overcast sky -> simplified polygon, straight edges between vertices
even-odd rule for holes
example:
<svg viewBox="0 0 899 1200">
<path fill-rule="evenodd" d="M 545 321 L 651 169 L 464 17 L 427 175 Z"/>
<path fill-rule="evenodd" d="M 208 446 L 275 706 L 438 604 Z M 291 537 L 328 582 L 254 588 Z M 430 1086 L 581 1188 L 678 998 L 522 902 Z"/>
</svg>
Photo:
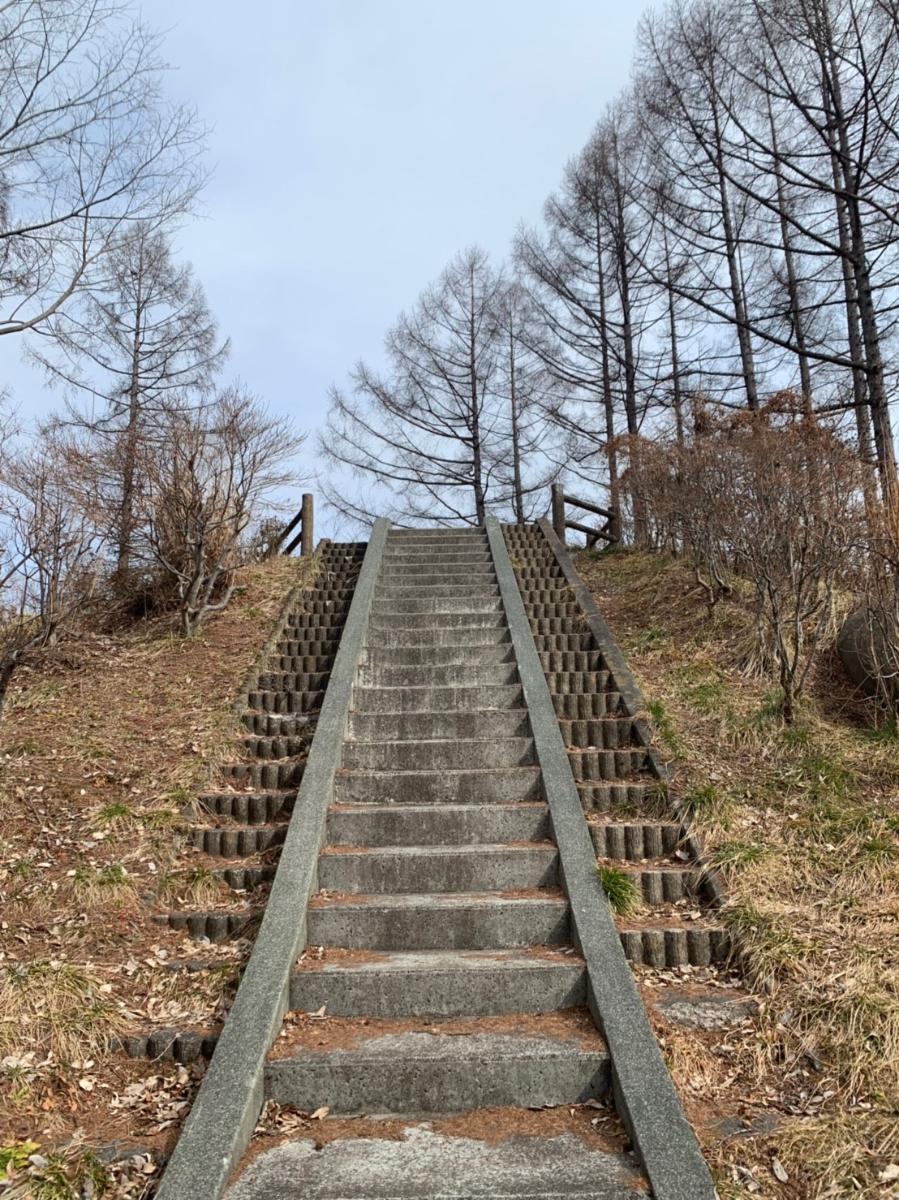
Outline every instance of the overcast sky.
<svg viewBox="0 0 899 1200">
<path fill-rule="evenodd" d="M 165 29 L 171 95 L 195 104 L 213 129 L 209 156 L 214 175 L 204 195 L 205 218 L 181 231 L 179 249 L 193 264 L 233 350 L 227 374 L 236 375 L 310 431 L 323 421 L 328 385 L 341 381 L 358 357 L 378 361 L 385 330 L 459 249 L 476 242 L 502 260 L 519 221 L 535 222 L 567 159 L 581 147 L 605 105 L 627 82 L 641 3 L 606 0 L 316 0 L 147 0 L 142 9 L 149 24 Z M 0 338 L 0 367 L 22 413 L 43 413 L 59 401 L 23 362 L 19 338 Z M 314 469 L 312 438 L 305 468 Z"/>
</svg>

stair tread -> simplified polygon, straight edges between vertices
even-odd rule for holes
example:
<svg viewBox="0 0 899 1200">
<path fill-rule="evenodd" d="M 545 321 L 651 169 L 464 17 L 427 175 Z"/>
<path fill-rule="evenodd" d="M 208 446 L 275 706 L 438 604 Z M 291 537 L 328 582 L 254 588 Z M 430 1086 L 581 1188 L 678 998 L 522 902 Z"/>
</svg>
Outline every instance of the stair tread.
<svg viewBox="0 0 899 1200">
<path fill-rule="evenodd" d="M 437 974 L 453 974 L 460 972 L 494 971 L 498 968 L 511 971 L 534 970 L 584 969 L 583 959 L 571 949 L 556 947 L 525 948 L 485 950 L 378 951 L 364 952 L 363 959 L 351 952 L 344 957 L 339 950 L 327 952 L 319 959 L 312 957 L 297 964 L 297 970 L 304 973 L 404 974 L 425 972 Z"/>
<path fill-rule="evenodd" d="M 449 1136 L 428 1126 L 415 1126 L 406 1129 L 401 1140 L 374 1137 L 337 1139 L 322 1146 L 313 1138 L 287 1142 L 253 1158 L 226 1194 L 226 1200 L 416 1200 L 556 1200 L 647 1200 L 650 1190 L 629 1157 L 618 1150 L 591 1144 L 571 1131 L 554 1136 L 511 1136 L 502 1140 L 482 1140 L 474 1136 Z M 494 1124 L 489 1113 L 482 1118 L 485 1135 Z"/>
</svg>

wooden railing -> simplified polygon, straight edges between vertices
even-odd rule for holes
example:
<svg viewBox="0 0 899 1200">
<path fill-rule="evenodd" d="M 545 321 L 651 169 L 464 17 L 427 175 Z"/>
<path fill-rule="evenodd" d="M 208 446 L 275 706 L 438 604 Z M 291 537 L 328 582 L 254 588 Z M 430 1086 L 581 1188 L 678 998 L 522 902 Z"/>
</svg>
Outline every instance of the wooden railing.
<svg viewBox="0 0 899 1200">
<path fill-rule="evenodd" d="M 551 490 L 552 524 L 555 532 L 564 546 L 567 528 L 583 533 L 586 537 L 586 546 L 591 549 L 600 539 L 611 545 L 618 542 L 619 536 L 615 514 L 611 511 L 600 506 L 565 493 L 561 485 L 553 484 Z M 566 518 L 566 505 L 591 513 L 603 518 L 604 523 L 598 528 Z"/>
<path fill-rule="evenodd" d="M 279 553 L 286 555 L 293 554 L 297 547 L 301 547 L 301 556 L 311 556 L 314 551 L 314 499 L 312 494 L 303 494 L 301 507 L 294 517 L 276 536 L 266 549 L 266 557 L 272 557 Z M 285 547 L 285 542 L 299 526 L 299 530 Z"/>
</svg>

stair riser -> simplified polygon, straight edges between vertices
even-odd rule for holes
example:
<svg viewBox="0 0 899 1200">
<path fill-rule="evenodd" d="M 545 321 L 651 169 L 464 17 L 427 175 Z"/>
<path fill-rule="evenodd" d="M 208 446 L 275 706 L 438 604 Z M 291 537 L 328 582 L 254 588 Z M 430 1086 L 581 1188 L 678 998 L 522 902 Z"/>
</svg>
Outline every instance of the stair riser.
<svg viewBox="0 0 899 1200">
<path fill-rule="evenodd" d="M 357 677 L 359 686 L 367 687 L 412 688 L 450 686 L 465 687 L 488 686 L 508 686 L 518 682 L 518 668 L 515 662 L 489 664 L 482 666 L 475 663 L 456 665 L 449 664 L 429 666 L 387 666 L 361 665 Z"/>
<path fill-rule="evenodd" d="M 404 971 L 400 974 L 377 970 L 359 971 L 340 970 L 295 972 L 291 980 L 290 1008 L 313 1013 L 325 1005 L 331 1016 L 402 1018 L 423 1016 L 438 1017 L 471 1017 L 520 1013 L 547 1013 L 583 1005 L 586 1000 L 585 969 L 577 963 L 509 969 L 500 962 L 494 967 L 462 972 Z"/>
<path fill-rule="evenodd" d="M 449 1113 L 489 1107 L 537 1107 L 579 1103 L 605 1097 L 609 1089 L 609 1066 L 606 1054 L 585 1054 L 535 1060 L 526 1056 L 474 1063 L 466 1058 L 456 1062 L 404 1059 L 389 1063 L 373 1062 L 360 1069 L 353 1056 L 322 1055 L 319 1063 L 306 1056 L 294 1063 L 290 1059 L 267 1063 L 264 1084 L 266 1098 L 309 1112 L 326 1103 L 331 1115 L 365 1113 L 416 1115 Z"/>
<path fill-rule="evenodd" d="M 458 627 L 440 628 L 428 627 L 391 630 L 380 628 L 369 635 L 369 647 L 373 649 L 400 648 L 426 649 L 442 646 L 459 646 L 484 647 L 504 645 L 509 646 L 511 641 L 509 631 L 497 623 L 497 627 Z"/>
<path fill-rule="evenodd" d="M 382 846 L 475 844 L 548 840 L 551 832 L 548 810 L 545 805 L 536 804 L 527 806 L 478 804 L 469 806 L 391 807 L 369 811 L 362 805 L 356 811 L 331 809 L 328 816 L 327 840 L 330 845 Z"/>
<path fill-rule="evenodd" d="M 363 905 L 340 904 L 323 907 L 311 906 L 308 915 L 308 942 L 312 945 L 391 951 L 441 950 L 481 950 L 515 948 L 537 945 L 566 945 L 570 939 L 570 918 L 565 902 L 533 901 L 511 901 L 507 903 L 435 908 L 380 908 L 373 902 Z"/>
<path fill-rule="evenodd" d="M 396 854 L 386 850 L 357 854 L 351 852 L 325 853 L 320 856 L 318 867 L 318 886 L 327 890 L 370 895 L 469 892 L 486 888 L 491 890 L 520 889 L 557 886 L 558 880 L 558 858 L 554 848 L 510 849 L 499 851 L 460 852 L 451 850 L 424 855 Z"/>
<path fill-rule="evenodd" d="M 380 578 L 385 581 L 415 584 L 434 584 L 458 582 L 475 579 L 494 583 L 496 579 L 495 568 L 491 562 L 448 562 L 440 561 L 438 565 L 429 557 L 427 562 L 418 563 L 389 561 Z"/>
<path fill-rule="evenodd" d="M 497 665 L 515 663 L 514 654 L 510 644 L 491 645 L 443 645 L 408 647 L 368 647 L 363 654 L 362 662 L 368 669 L 417 667 Z"/>
<path fill-rule="evenodd" d="M 502 712 L 492 710 L 445 713 L 429 713 L 351 714 L 348 727 L 349 737 L 361 741 L 392 741 L 477 738 L 494 739 L 525 737 L 530 735 L 530 723 L 525 709 Z"/>
<path fill-rule="evenodd" d="M 488 551 L 476 548 L 470 549 L 464 547 L 444 549 L 443 547 L 432 550 L 426 547 L 397 551 L 386 550 L 382 570 L 385 574 L 395 567 L 411 568 L 428 566 L 433 573 L 435 567 L 458 565 L 473 565 L 493 568 L 492 558 Z"/>
<path fill-rule="evenodd" d="M 473 629 L 507 629 L 505 614 L 497 609 L 480 612 L 467 611 L 419 612 L 383 612 L 373 609 L 370 621 L 369 642 L 382 640 L 382 631 L 397 631 L 424 630 L 436 633 L 442 630 Z"/>
<path fill-rule="evenodd" d="M 449 771 L 423 772 L 409 772 L 397 775 L 339 771 L 335 781 L 335 799 L 336 803 L 459 804 L 484 802 L 497 803 L 536 801 L 544 799 L 540 771 L 526 768 L 509 768 L 501 771 L 461 773 Z"/>
<path fill-rule="evenodd" d="M 473 595 L 456 597 L 406 597 L 387 599 L 373 599 L 371 611 L 373 615 L 399 617 L 409 614 L 439 614 L 470 615 L 502 613 L 501 599 L 488 596 Z"/>
<path fill-rule="evenodd" d="M 375 596 L 377 600 L 404 600 L 408 599 L 425 600 L 464 597 L 490 598 L 499 596 L 499 587 L 487 578 L 473 581 L 469 579 L 457 583 L 444 579 L 429 583 L 411 583 L 389 577 L 387 581 L 381 583 L 376 587 Z"/>
<path fill-rule="evenodd" d="M 401 712 L 436 713 L 449 711 L 460 712 L 488 709 L 505 709 L 523 706 L 523 691 L 519 685 L 497 685 L 425 687 L 415 689 L 399 688 L 389 689 L 357 685 L 354 689 L 352 706 L 355 712 L 378 714 Z"/>
<path fill-rule="evenodd" d="M 383 771 L 432 771 L 448 769 L 490 769 L 535 765 L 536 759 L 533 740 L 528 737 L 497 740 L 484 739 L 475 741 L 445 739 L 435 741 L 345 742 L 342 755 L 342 766 L 347 769 Z"/>
</svg>

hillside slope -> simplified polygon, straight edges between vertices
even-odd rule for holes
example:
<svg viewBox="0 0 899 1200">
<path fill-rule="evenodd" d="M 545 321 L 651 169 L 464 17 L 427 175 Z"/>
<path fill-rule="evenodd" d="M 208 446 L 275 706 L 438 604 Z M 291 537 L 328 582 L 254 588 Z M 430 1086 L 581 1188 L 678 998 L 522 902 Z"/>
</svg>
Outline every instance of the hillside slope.
<svg viewBox="0 0 899 1200">
<path fill-rule="evenodd" d="M 159 617 L 107 636 L 87 633 L 18 674 L 0 728 L 0 906 L 0 1148 L 0 1172 L 10 1158 L 24 1160 L 23 1141 L 47 1150 L 70 1143 L 65 1165 L 51 1162 L 48 1177 L 59 1167 L 59 1196 L 77 1195 L 86 1178 L 103 1177 L 80 1147 L 120 1142 L 147 1149 L 148 1158 L 113 1170 L 118 1195 L 143 1195 L 154 1174 L 152 1152 L 170 1142 L 201 1067 L 127 1060 L 106 1050 L 108 1039 L 126 1031 L 172 1025 L 211 1027 L 220 1019 L 248 944 L 242 941 L 201 948 L 151 920 L 155 909 L 216 887 L 187 842 L 182 810 L 224 757 L 233 756 L 239 727 L 231 707 L 291 587 L 312 585 L 317 560 L 277 559 L 242 570 L 235 602 L 190 642 L 177 638 L 175 617 Z M 213 969 L 202 972 L 169 969 L 200 954 Z"/>
<path fill-rule="evenodd" d="M 899 801 L 899 738 L 893 725 L 877 729 L 833 660 L 821 665 L 795 727 L 782 725 L 769 681 L 745 669 L 751 655 L 752 613 L 738 600 L 721 603 L 709 614 L 687 564 L 664 557 L 628 553 L 580 554 L 577 564 L 627 655 L 644 692 L 659 746 L 670 760 L 676 791 L 688 800 L 705 845 L 724 871 L 729 889 L 727 919 L 740 952 L 739 967 L 759 1002 L 759 1015 L 725 1037 L 683 1031 L 666 1046 L 677 1083 L 720 1173 L 722 1195 L 817 1197 L 899 1195 Z M 770 1137 L 728 1137 L 709 1115 L 736 1102 L 756 1130 L 776 1129 Z"/>
</svg>

